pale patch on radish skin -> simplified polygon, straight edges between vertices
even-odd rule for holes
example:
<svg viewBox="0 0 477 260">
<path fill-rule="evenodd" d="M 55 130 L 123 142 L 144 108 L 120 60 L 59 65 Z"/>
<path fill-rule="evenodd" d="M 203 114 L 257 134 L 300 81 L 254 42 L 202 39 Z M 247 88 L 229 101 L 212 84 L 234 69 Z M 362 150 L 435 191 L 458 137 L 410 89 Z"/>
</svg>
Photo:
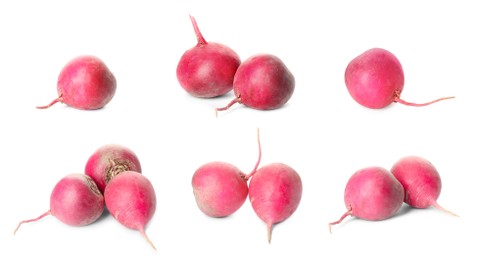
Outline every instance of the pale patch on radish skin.
<svg viewBox="0 0 477 260">
<path fill-rule="evenodd" d="M 91 224 L 100 217 L 104 209 L 104 198 L 94 182 L 89 176 L 82 174 L 70 174 L 61 179 L 55 186 L 50 196 L 50 209 L 38 217 L 33 219 L 25 220 L 20 222 L 14 231 L 14 235 L 22 224 L 38 221 L 46 216 L 51 215 L 55 217 L 63 223 L 73 226 L 83 226 Z"/>
<path fill-rule="evenodd" d="M 394 102 L 400 103 L 409 106 L 414 106 L 418 107 L 425 106 L 444 100 L 454 98 L 453 96 L 449 97 L 440 98 L 430 102 L 422 103 L 413 103 L 405 101 L 401 99 L 401 94 L 404 87 L 404 73 L 401 64 L 394 54 L 384 49 L 378 48 L 372 48 L 353 59 L 348 65 L 345 72 L 345 83 L 349 93 L 355 101 L 365 107 L 375 109 L 383 108 Z"/>
<path fill-rule="evenodd" d="M 339 220 L 329 223 L 329 229 L 331 234 L 331 226 L 341 223 L 347 216 L 353 216 L 366 220 L 377 221 L 389 218 L 396 214 L 402 205 L 404 197 L 404 190 L 402 185 L 389 171 L 381 167 L 368 167 L 359 170 L 352 175 L 348 181 L 345 189 L 344 200 L 347 211 L 341 216 Z"/>
<path fill-rule="evenodd" d="M 424 209 L 432 206 L 438 209 L 455 216 L 459 216 L 454 213 L 444 208 L 437 203 L 442 187 L 441 179 L 439 173 L 433 164 L 424 158 L 417 156 L 406 156 L 396 162 L 391 169 L 392 174 L 398 179 L 403 186 L 405 191 L 405 195 L 404 202 L 411 206 L 411 207 Z"/>
</svg>

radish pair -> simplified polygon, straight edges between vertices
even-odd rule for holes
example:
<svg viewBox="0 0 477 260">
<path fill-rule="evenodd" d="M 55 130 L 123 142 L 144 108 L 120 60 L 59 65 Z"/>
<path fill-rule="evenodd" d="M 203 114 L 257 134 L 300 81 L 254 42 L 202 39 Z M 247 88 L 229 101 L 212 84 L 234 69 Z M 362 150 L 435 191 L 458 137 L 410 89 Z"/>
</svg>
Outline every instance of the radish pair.
<svg viewBox="0 0 477 260">
<path fill-rule="evenodd" d="M 329 224 L 331 233 L 331 226 L 342 222 L 342 220 L 348 216 L 354 216 L 362 219 L 375 221 L 389 218 L 395 215 L 401 207 L 403 202 L 415 208 L 426 208 L 433 206 L 439 209 L 454 215 L 455 214 L 441 207 L 437 202 L 441 189 L 441 179 L 439 174 L 435 167 L 427 160 L 421 157 L 415 156 L 408 156 L 402 158 L 395 163 L 389 171 L 381 167 L 370 167 L 362 169 L 354 173 L 349 179 L 345 189 L 345 203 L 347 210 L 339 220 Z"/>
<path fill-rule="evenodd" d="M 271 231 L 273 225 L 283 221 L 292 215 L 297 208 L 301 199 L 302 191 L 302 185 L 301 178 L 295 170 L 286 164 L 280 163 L 274 163 L 258 168 L 261 158 L 261 147 L 260 143 L 259 132 L 257 132 L 259 155 L 257 163 L 251 173 L 245 174 L 235 166 L 231 164 L 223 162 L 211 162 L 203 165 L 196 170 L 192 178 L 193 193 L 197 204 L 200 210 L 209 217 L 225 217 L 230 215 L 237 211 L 244 203 L 248 195 L 252 206 L 252 207 L 259 218 L 263 220 L 267 226 L 267 233 L 268 241 L 271 242 Z M 246 183 L 250 180 L 249 186 Z"/>
<path fill-rule="evenodd" d="M 219 43 L 207 42 L 202 35 L 194 18 L 190 16 L 197 39 L 197 45 L 185 52 L 180 59 L 176 71 L 177 79 L 184 90 L 193 96 L 203 98 L 210 98 L 224 95 L 234 89 L 235 98 L 228 105 L 222 108 L 217 108 L 216 111 L 226 110 L 236 103 L 240 103 L 252 108 L 262 110 L 276 109 L 284 105 L 291 97 L 294 91 L 295 79 L 291 72 L 277 56 L 269 54 L 257 54 L 242 62 L 237 53 L 227 46 Z"/>
<path fill-rule="evenodd" d="M 92 223 L 99 219 L 104 210 L 105 205 L 112 216 L 118 221 L 125 226 L 139 231 L 153 248 L 156 249 L 145 233 L 144 228 L 154 215 L 156 207 L 156 197 L 154 189 L 150 181 L 141 174 L 141 166 L 135 153 L 127 147 L 115 144 L 108 144 L 97 149 L 89 158 L 85 167 L 85 174 L 70 174 L 60 180 L 55 186 L 50 197 L 50 209 L 37 218 L 20 222 L 14 232 L 15 233 L 22 224 L 39 220 L 48 215 L 52 215 L 64 223 L 73 226 L 84 226 Z"/>
</svg>

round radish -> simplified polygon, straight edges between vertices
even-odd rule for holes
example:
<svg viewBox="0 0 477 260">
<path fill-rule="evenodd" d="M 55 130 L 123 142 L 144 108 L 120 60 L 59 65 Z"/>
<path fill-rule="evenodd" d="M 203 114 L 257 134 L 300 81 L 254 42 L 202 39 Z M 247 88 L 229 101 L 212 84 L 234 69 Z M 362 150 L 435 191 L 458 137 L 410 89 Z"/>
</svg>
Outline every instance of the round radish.
<svg viewBox="0 0 477 260">
<path fill-rule="evenodd" d="M 192 179 L 193 192 L 198 206 L 201 211 L 208 216 L 213 217 L 224 217 L 230 215 L 236 211 L 242 206 L 246 199 L 248 194 L 248 189 L 247 182 L 245 179 L 245 174 L 241 172 L 238 168 L 231 164 L 223 162 L 210 162 L 198 168 L 195 172 Z"/>
<path fill-rule="evenodd" d="M 257 136 L 259 152 L 258 159 L 254 168 L 250 174 L 246 175 L 236 167 L 231 164 L 223 162 L 211 162 L 203 165 L 196 170 L 192 178 L 193 193 L 197 204 L 201 211 L 208 216 L 213 217 L 225 217 L 230 215 L 237 211 L 244 203 L 248 194 L 248 187 L 247 182 L 251 176 L 253 176 L 257 169 L 261 159 L 261 148 L 260 144 L 259 131 L 257 131 Z"/>
<path fill-rule="evenodd" d="M 377 221 L 389 218 L 396 214 L 402 205 L 404 196 L 404 191 L 403 187 L 395 177 L 386 169 L 379 167 L 368 167 L 355 172 L 349 179 L 345 189 L 344 199 L 347 211 L 339 220 L 329 224 L 331 233 L 331 225 L 340 224 L 342 220 L 348 216 L 354 216 L 366 220 Z"/>
<path fill-rule="evenodd" d="M 450 214 L 455 215 L 455 214 L 441 207 L 437 202 L 437 200 L 440 194 L 442 185 L 440 176 L 436 168 L 427 160 L 421 157 L 415 156 L 408 156 L 402 158 L 395 163 L 391 169 L 391 173 L 396 177 L 403 186 L 405 191 L 404 202 L 415 208 L 426 208 L 433 206 Z"/>
<path fill-rule="evenodd" d="M 36 108 L 43 109 L 48 108 L 58 102 L 61 102 L 74 108 L 86 110 L 92 110 L 101 108 L 111 101 L 116 91 L 116 80 L 114 76 L 102 60 L 94 56 L 88 55 L 84 55 L 75 58 L 65 65 L 58 77 L 57 85 L 58 97 L 49 104 L 45 106 L 39 106 Z"/>
<path fill-rule="evenodd" d="M 131 229 L 138 230 L 151 246 L 156 250 L 155 246 L 147 236 L 145 232 L 145 227 L 152 218 L 156 209 L 156 196 L 155 191 L 151 183 L 146 177 L 139 173 L 131 171 L 126 171 L 119 174 L 110 181 L 106 187 L 104 195 L 106 206 L 109 211 L 114 218 L 123 225 Z"/>
<path fill-rule="evenodd" d="M 372 48 L 353 59 L 348 65 L 345 72 L 345 83 L 350 94 L 355 101 L 368 108 L 378 109 L 383 108 L 394 102 L 410 106 L 425 106 L 445 99 L 454 98 L 450 97 L 441 98 L 430 102 L 419 104 L 403 101 L 400 96 L 404 86 L 404 73 L 401 65 L 398 59 L 390 52 L 381 48 Z"/>
<path fill-rule="evenodd" d="M 262 167 L 256 171 L 250 181 L 249 188 L 249 198 L 252 206 L 257 216 L 265 222 L 267 226 L 267 233 L 268 241 L 271 242 L 271 231 L 273 225 L 283 221 L 292 215 L 297 208 L 300 202 L 302 194 L 302 182 L 300 177 L 296 171 L 289 166 L 281 163 L 273 163 Z"/>
<path fill-rule="evenodd" d="M 130 171 L 141 172 L 141 166 L 137 156 L 132 150 L 124 146 L 116 144 L 107 144 L 97 149 L 89 158 L 85 167 L 85 174 L 91 177 L 95 181 L 98 186 L 99 190 L 103 193 L 108 182 L 118 174 L 125 171 Z"/>
<path fill-rule="evenodd" d="M 104 198 L 94 181 L 90 177 L 83 174 L 78 174 L 70 174 L 61 179 L 55 186 L 50 197 L 50 209 L 40 216 L 34 219 L 26 220 L 20 222 L 14 232 L 15 233 L 22 224 L 37 221 L 48 215 L 52 215 L 64 223 L 73 226 L 84 226 L 92 223 L 100 217 L 104 209 Z"/>
<path fill-rule="evenodd" d="M 283 106 L 291 97 L 294 91 L 295 85 L 295 80 L 293 75 L 283 62 L 276 56 L 268 54 L 258 54 L 249 58 L 240 65 L 235 75 L 233 83 L 234 93 L 236 97 L 225 107 L 216 109 L 216 111 L 226 110 L 236 103 L 240 103 L 252 108 L 262 110 L 267 110 L 276 109 Z"/>
<path fill-rule="evenodd" d="M 193 16 L 190 16 L 198 42 L 196 46 L 188 50 L 184 53 L 179 61 L 176 71 L 177 78 L 183 89 L 193 96 L 197 97 L 206 98 L 221 96 L 232 90 L 233 80 L 236 71 L 241 62 L 239 56 L 230 48 L 220 43 L 207 42 L 202 35 Z"/>
</svg>

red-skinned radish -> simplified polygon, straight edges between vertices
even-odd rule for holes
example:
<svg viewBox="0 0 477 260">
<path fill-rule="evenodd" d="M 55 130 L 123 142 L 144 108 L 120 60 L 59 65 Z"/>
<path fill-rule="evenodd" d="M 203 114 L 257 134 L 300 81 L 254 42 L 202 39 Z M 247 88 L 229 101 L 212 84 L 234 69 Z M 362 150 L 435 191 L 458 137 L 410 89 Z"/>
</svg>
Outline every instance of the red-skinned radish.
<svg viewBox="0 0 477 260">
<path fill-rule="evenodd" d="M 114 218 L 124 226 L 131 229 L 139 231 L 154 250 L 157 250 L 146 234 L 145 229 L 146 226 L 155 214 L 156 206 L 156 194 L 152 183 L 144 176 L 140 173 L 130 171 L 126 171 L 120 173 L 109 182 L 105 189 L 104 196 L 107 209 Z"/>
<path fill-rule="evenodd" d="M 455 216 L 458 216 L 456 214 L 440 206 L 437 201 L 441 191 L 442 185 L 441 179 L 439 173 L 433 164 L 424 158 L 417 156 L 407 156 L 398 160 L 391 168 L 391 172 L 400 182 L 403 186 L 405 191 L 404 202 L 411 206 L 411 207 L 423 209 L 431 206 Z"/>
<path fill-rule="evenodd" d="M 94 222 L 100 217 L 104 210 L 104 198 L 94 181 L 88 176 L 83 174 L 75 173 L 63 177 L 53 188 L 50 198 L 50 209 L 35 219 L 25 220 L 20 222 L 13 233 L 15 234 L 22 224 L 38 221 L 46 216 L 51 215 L 55 217 L 62 222 L 68 225 L 75 226 L 83 226 L 88 225 Z"/>
<path fill-rule="evenodd" d="M 303 187 L 301 179 L 299 175 L 294 169 L 287 165 L 282 163 L 272 163 L 258 169 L 250 180 L 249 187 L 249 197 L 252 207 L 259 218 L 267 224 L 267 237 L 269 244 L 271 241 L 271 234 L 273 225 L 282 222 L 291 216 L 297 209 L 301 200 Z"/>
<path fill-rule="evenodd" d="M 75 58 L 68 62 L 60 72 L 57 83 L 57 87 L 58 97 L 49 104 L 45 106 L 36 106 L 40 109 L 46 109 L 59 102 L 63 103 L 71 107 L 84 110 L 93 110 L 102 108 L 111 101 L 116 91 L 116 79 L 104 62 L 96 56 L 88 55 L 83 55 Z"/>
<path fill-rule="evenodd" d="M 256 54 L 244 61 L 238 68 L 233 81 L 233 86 L 235 97 L 227 106 L 220 108 L 216 108 L 216 112 L 226 110 L 236 103 L 240 103 L 248 107 L 260 110 L 270 110 L 279 108 L 289 101 L 293 94 L 295 87 L 295 79 L 293 75 L 281 59 L 274 55 L 268 54 Z"/>
<path fill-rule="evenodd" d="M 207 42 L 200 31 L 194 17 L 190 16 L 197 39 L 197 45 L 185 52 L 180 59 L 176 69 L 176 76 L 182 88 L 187 92 L 193 96 L 203 98 L 209 98 L 224 95 L 232 90 L 234 75 L 241 62 L 240 57 L 232 49 L 225 45 L 219 43 Z"/>
<path fill-rule="evenodd" d="M 137 156 L 130 148 L 117 144 L 107 144 L 100 147 L 89 157 L 85 167 L 85 174 L 91 177 L 95 181 L 98 186 L 99 190 L 103 193 L 108 182 L 118 174 L 125 171 L 132 171 L 141 173 L 142 170 L 140 162 Z"/>
<path fill-rule="evenodd" d="M 351 176 L 347 183 L 344 194 L 344 200 L 347 210 L 338 221 L 329 223 L 329 228 L 331 233 L 331 226 L 341 223 L 347 216 L 354 216 L 364 220 L 377 221 L 387 219 L 396 214 L 403 204 L 404 192 L 403 186 L 399 182 L 389 171 L 381 167 L 369 167 L 358 170 Z"/>
<path fill-rule="evenodd" d="M 249 191 L 247 183 L 250 177 L 253 176 L 257 169 L 261 159 L 261 148 L 260 143 L 259 130 L 257 130 L 257 138 L 259 152 L 258 159 L 252 172 L 247 175 L 235 166 L 229 163 L 216 161 L 205 164 L 199 167 L 194 173 L 192 180 L 193 193 L 197 204 L 201 211 L 208 216 L 213 217 L 225 217 L 230 215 L 237 211 L 245 202 Z"/>
<path fill-rule="evenodd" d="M 382 48 L 373 48 L 368 50 L 351 60 L 345 71 L 345 83 L 349 93 L 354 100 L 363 106 L 368 108 L 377 109 L 383 108 L 394 102 L 397 102 L 409 106 L 426 106 L 442 100 L 449 99 L 455 97 L 446 97 L 425 103 L 411 103 L 401 99 L 401 93 L 404 87 L 404 73 L 401 64 L 394 54 Z"/>
</svg>

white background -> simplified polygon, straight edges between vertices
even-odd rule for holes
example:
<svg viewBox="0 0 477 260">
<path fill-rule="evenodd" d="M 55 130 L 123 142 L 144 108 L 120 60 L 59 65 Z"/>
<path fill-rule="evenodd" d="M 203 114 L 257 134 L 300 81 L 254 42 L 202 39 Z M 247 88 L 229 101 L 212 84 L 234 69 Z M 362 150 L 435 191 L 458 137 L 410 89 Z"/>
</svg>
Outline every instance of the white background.
<svg viewBox="0 0 477 260">
<path fill-rule="evenodd" d="M 475 35 L 477 19 L 473 1 L 404 1 L 169 1 L 46 1 L 1 1 L 0 6 L 0 108 L 1 117 L 0 158 L 3 173 L 0 185 L 0 259 L 7 259 L 126 259 L 130 257 L 137 259 L 324 259 L 334 258 L 401 259 L 405 258 L 476 259 L 475 239 L 477 213 L 475 202 L 477 127 L 475 123 L 477 41 Z M 51 216 L 37 223 L 25 224 L 13 237 L 13 231 L 19 220 L 36 217 L 48 209 L 50 192 L 58 180 L 69 173 L 83 172 L 85 163 L 94 150 L 107 143 L 119 143 L 134 150 L 141 161 L 144 175 L 152 181 L 157 193 L 157 210 L 146 231 L 159 250 L 154 252 L 137 232 L 123 227 L 108 214 L 89 226 L 79 228 L 67 226 Z M 270 53 L 280 57 L 296 77 L 296 91 L 286 106 L 275 111 L 258 111 L 238 105 L 215 118 L 213 108 L 226 105 L 233 97 L 232 93 L 216 99 L 199 99 L 189 96 L 178 84 L 174 70 L 181 55 L 197 43 L 188 14 L 194 15 L 206 40 L 226 44 L 237 52 L 243 60 L 256 53 Z M 232 163 L 248 174 L 257 159 L 256 127 L 260 127 L 263 152 L 262 165 L 283 161 L 301 174 L 304 189 L 301 204 L 290 218 L 274 227 L 271 245 L 267 242 L 265 224 L 256 216 L 247 200 L 243 207 L 230 217 L 219 219 L 206 217 L 196 206 L 191 187 L 192 174 L 200 165 L 216 160 Z M 404 206 L 398 215 L 385 221 L 373 222 L 349 218 L 329 233 L 327 224 L 344 214 L 343 192 L 348 178 L 358 169 L 369 166 L 389 167 L 400 158 L 410 154 L 422 156 L 432 162 L 440 172 L 443 184 L 439 203 L 461 216 L 453 217 L 435 209 L 417 210 Z M 418 108 L 395 104 L 379 111 L 362 107 L 351 99 L 344 84 L 344 70 L 351 59 L 373 46 L 392 51 L 402 63 L 406 79 L 402 98 L 411 102 L 426 102 L 446 95 L 457 98 Z M 34 106 L 47 104 L 56 97 L 56 78 L 66 62 L 81 53 L 99 56 L 117 77 L 117 94 L 105 108 L 97 111 L 80 111 L 58 104 L 47 110 L 37 110 Z"/>
</svg>

